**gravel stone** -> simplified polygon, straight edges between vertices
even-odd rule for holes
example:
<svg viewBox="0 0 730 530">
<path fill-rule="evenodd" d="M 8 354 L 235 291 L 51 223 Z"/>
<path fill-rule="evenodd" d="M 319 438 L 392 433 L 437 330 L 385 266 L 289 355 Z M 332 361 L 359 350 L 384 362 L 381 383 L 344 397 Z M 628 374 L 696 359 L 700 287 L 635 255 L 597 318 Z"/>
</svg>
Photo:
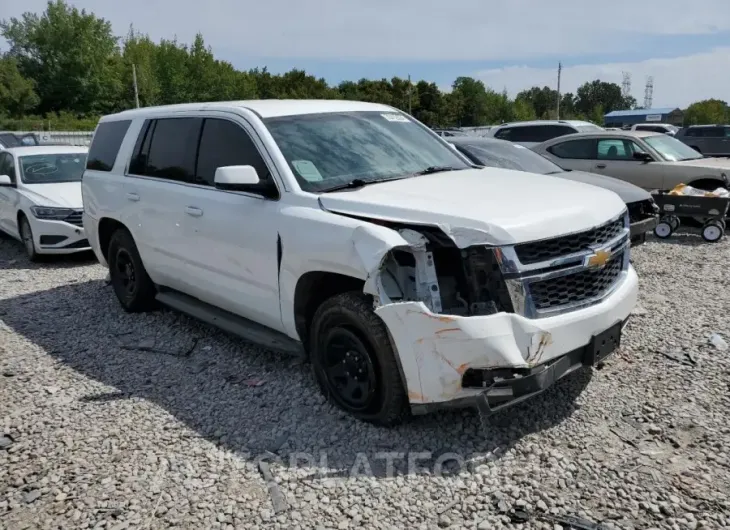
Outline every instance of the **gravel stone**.
<svg viewBox="0 0 730 530">
<path fill-rule="evenodd" d="M 482 420 L 474 410 L 452 411 L 419 417 L 396 429 L 381 429 L 357 421 L 323 402 L 308 364 L 264 350 L 168 310 L 145 314 L 124 314 L 105 280 L 106 271 L 88 256 L 53 259 L 35 265 L 26 261 L 19 243 L 0 238 L 0 440 L 7 439 L 0 451 L 0 528 L 245 528 L 377 528 L 561 528 L 560 518 L 578 517 L 614 528 L 709 529 L 730 527 L 730 410 L 728 399 L 730 356 L 707 340 L 714 334 L 730 340 L 730 239 L 707 245 L 698 236 L 679 233 L 666 241 L 653 240 L 631 252 L 641 283 L 640 303 L 624 333 L 621 349 L 599 370 L 579 370 L 540 396 Z M 513 522 L 517 511 L 530 520 Z"/>
</svg>

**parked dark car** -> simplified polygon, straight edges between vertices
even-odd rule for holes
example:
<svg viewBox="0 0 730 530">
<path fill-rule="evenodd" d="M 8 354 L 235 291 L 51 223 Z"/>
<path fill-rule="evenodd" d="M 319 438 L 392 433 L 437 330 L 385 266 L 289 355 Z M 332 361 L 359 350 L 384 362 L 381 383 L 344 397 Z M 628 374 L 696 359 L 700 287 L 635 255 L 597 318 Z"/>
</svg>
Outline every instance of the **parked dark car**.
<svg viewBox="0 0 730 530">
<path fill-rule="evenodd" d="M 680 129 L 674 137 L 706 156 L 730 156 L 730 125 L 694 125 Z"/>
<path fill-rule="evenodd" d="M 632 245 L 638 245 L 645 242 L 647 232 L 653 230 L 656 225 L 659 212 L 649 192 L 632 184 L 610 177 L 598 174 L 579 171 L 567 171 L 533 151 L 521 145 L 499 139 L 472 137 L 455 137 L 447 139 L 459 151 L 476 164 L 491 167 L 496 167 L 553 176 L 601 187 L 614 192 L 626 203 L 630 215 Z"/>
</svg>

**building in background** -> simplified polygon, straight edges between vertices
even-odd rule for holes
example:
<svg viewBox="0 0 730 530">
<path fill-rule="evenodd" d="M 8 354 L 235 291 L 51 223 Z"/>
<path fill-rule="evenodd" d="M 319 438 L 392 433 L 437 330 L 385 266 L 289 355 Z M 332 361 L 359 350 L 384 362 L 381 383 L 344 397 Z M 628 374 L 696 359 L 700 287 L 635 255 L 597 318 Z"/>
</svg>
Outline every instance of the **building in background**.
<svg viewBox="0 0 730 530">
<path fill-rule="evenodd" d="M 681 109 L 677 108 L 657 108 L 653 109 L 644 109 L 613 111 L 604 115 L 604 127 L 620 127 L 629 126 L 642 123 L 663 123 L 675 125 L 681 127 L 683 123 L 683 113 Z"/>
</svg>

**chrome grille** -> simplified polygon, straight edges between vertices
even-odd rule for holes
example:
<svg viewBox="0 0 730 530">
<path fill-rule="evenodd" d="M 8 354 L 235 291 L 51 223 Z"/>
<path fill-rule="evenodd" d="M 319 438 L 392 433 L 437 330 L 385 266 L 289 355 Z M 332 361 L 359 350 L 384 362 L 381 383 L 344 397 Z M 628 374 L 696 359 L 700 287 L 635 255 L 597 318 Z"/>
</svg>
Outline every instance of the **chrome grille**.
<svg viewBox="0 0 730 530">
<path fill-rule="evenodd" d="M 541 318 L 572 311 L 598 303 L 617 287 L 630 267 L 630 224 L 628 211 L 624 210 L 623 214 L 593 229 L 566 236 L 501 248 L 497 250 L 498 260 L 515 312 L 529 318 Z"/>
<path fill-rule="evenodd" d="M 520 244 L 515 246 L 515 251 L 520 263 L 527 265 L 551 260 L 590 249 L 591 247 L 604 245 L 619 235 L 624 228 L 624 218 L 619 218 L 601 226 L 587 231 L 551 239 L 529 243 Z"/>
<path fill-rule="evenodd" d="M 580 304 L 590 300 L 599 298 L 610 289 L 621 273 L 623 268 L 624 256 L 622 252 L 613 256 L 602 268 L 594 270 L 589 269 L 573 274 L 531 283 L 529 289 L 535 309 L 539 311 L 544 311 L 567 305 Z"/>
<path fill-rule="evenodd" d="M 70 224 L 81 227 L 83 226 L 83 210 L 76 210 L 71 214 L 64 219 L 64 221 Z"/>
</svg>

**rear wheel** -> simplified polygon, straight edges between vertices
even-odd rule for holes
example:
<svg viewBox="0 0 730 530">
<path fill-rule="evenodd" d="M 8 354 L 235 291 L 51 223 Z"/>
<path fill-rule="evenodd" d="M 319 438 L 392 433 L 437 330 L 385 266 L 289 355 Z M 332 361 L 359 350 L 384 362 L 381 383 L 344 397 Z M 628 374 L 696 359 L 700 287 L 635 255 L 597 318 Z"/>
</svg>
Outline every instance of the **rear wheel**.
<svg viewBox="0 0 730 530">
<path fill-rule="evenodd" d="M 717 242 L 722 238 L 724 234 L 724 229 L 721 221 L 714 220 L 710 221 L 703 226 L 702 232 L 702 236 L 705 241 L 712 242 Z"/>
<path fill-rule="evenodd" d="M 408 404 L 396 359 L 385 324 L 372 310 L 372 303 L 363 293 L 349 292 L 337 295 L 324 302 L 315 313 L 310 334 L 312 364 L 316 379 L 324 395 L 341 409 L 364 421 L 384 426 L 391 426 L 401 423 L 408 414 Z"/>
<path fill-rule="evenodd" d="M 22 243 L 23 243 L 27 257 L 32 262 L 37 262 L 40 260 L 40 256 L 35 246 L 33 232 L 29 221 L 25 215 L 21 215 L 19 221 L 19 231 Z"/>
<path fill-rule="evenodd" d="M 108 260 L 111 283 L 117 297 L 124 310 L 128 312 L 143 312 L 157 308 L 156 298 L 156 287 L 148 275 L 140 257 L 134 239 L 126 229 L 118 229 L 113 234 L 110 241 L 108 253 Z"/>
<path fill-rule="evenodd" d="M 654 229 L 654 233 L 657 237 L 661 239 L 665 239 L 671 236 L 673 230 L 672 226 L 669 221 L 663 220 L 658 223 Z"/>
</svg>

